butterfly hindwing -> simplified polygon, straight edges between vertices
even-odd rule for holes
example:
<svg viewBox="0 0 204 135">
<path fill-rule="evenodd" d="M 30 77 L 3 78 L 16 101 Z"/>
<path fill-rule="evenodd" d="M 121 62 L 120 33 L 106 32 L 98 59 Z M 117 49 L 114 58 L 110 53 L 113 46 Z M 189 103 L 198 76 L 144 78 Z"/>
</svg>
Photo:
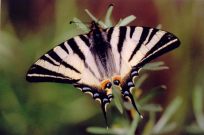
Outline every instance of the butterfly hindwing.
<svg viewBox="0 0 204 135">
<path fill-rule="evenodd" d="M 127 75 L 124 79 L 124 81 L 121 85 L 121 92 L 123 99 L 130 102 L 133 106 L 136 111 L 137 111 L 141 118 L 143 118 L 143 117 L 140 112 L 134 100 L 134 98 L 132 94 L 134 87 L 135 89 L 134 80 L 136 76 L 137 78 L 138 74 L 138 70 L 134 68 L 133 68 L 130 73 L 130 74 Z"/>
<path fill-rule="evenodd" d="M 107 125 L 108 125 L 107 121 L 106 110 L 107 106 L 111 101 L 113 99 L 113 95 L 111 94 L 107 95 L 105 91 L 104 91 L 99 88 L 91 86 L 93 87 L 91 87 L 87 85 L 83 84 L 75 84 L 74 86 L 79 89 L 83 92 L 88 94 L 91 95 L 92 98 L 97 101 L 101 104 L 101 109 L 102 109 L 106 124 Z"/>
</svg>

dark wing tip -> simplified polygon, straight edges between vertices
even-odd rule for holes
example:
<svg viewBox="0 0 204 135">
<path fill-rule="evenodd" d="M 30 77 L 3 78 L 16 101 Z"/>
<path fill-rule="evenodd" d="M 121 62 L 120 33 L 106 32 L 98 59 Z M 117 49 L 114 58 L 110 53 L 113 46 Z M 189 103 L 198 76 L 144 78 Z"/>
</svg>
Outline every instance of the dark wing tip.
<svg viewBox="0 0 204 135">
<path fill-rule="evenodd" d="M 181 43 L 181 42 L 178 37 L 173 34 L 168 32 L 166 35 L 166 39 L 167 37 L 169 41 L 177 39 L 177 40 L 174 44 L 175 48 L 179 47 Z"/>
<path fill-rule="evenodd" d="M 33 78 L 31 77 L 33 76 L 29 76 L 32 74 L 32 69 L 34 68 L 33 65 L 32 65 L 27 72 L 25 77 L 26 81 L 30 82 L 34 82 Z"/>
<path fill-rule="evenodd" d="M 26 75 L 26 78 L 25 76 L 26 81 L 31 82 L 33 82 L 32 78 L 30 76 Z"/>
<path fill-rule="evenodd" d="M 138 69 L 142 67 L 147 63 L 160 56 L 175 49 L 179 47 L 181 43 L 180 41 L 174 34 L 167 32 L 160 40 L 146 55 L 141 61 L 142 62 L 138 63 L 135 67 L 139 68 Z"/>
</svg>

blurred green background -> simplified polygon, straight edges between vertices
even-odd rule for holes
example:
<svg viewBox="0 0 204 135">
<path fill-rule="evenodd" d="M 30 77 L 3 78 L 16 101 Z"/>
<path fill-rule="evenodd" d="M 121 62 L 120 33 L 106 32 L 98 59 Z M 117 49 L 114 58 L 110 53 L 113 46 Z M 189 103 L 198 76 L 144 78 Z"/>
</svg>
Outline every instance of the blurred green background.
<svg viewBox="0 0 204 135">
<path fill-rule="evenodd" d="M 159 58 L 157 61 L 164 61 L 171 69 L 154 72 L 150 72 L 148 78 L 141 87 L 142 93 L 148 93 L 150 88 L 160 85 L 167 85 L 167 90 L 150 102 L 160 104 L 165 110 L 175 97 L 179 97 L 183 100 L 181 105 L 170 119 L 177 124 L 177 127 L 168 134 L 204 134 L 203 101 L 204 79 L 204 0 L 198 0 L 127 0 L 123 1 L 117 0 L 2 0 L 1 5 L 0 56 L 0 134 L 5 135 L 49 135 L 82 134 L 91 134 L 85 131 L 88 126 L 96 126 L 105 127 L 104 121 L 100 107 L 97 103 L 93 102 L 92 98 L 84 94 L 69 84 L 41 83 L 28 83 L 25 79 L 26 72 L 33 62 L 46 52 L 58 44 L 76 35 L 84 32 L 74 25 L 69 23 L 75 16 L 85 22 L 92 21 L 84 11 L 85 8 L 91 11 L 94 15 L 102 20 L 109 4 L 113 3 L 115 4 L 112 17 L 112 21 L 116 23 L 121 18 L 131 15 L 135 15 L 137 19 L 129 25 L 155 27 L 159 24 L 162 24 L 162 29 L 175 34 L 181 41 L 181 45 L 178 49 Z M 113 126 L 122 128 L 129 124 L 125 115 L 121 115 L 113 105 L 108 111 L 109 122 Z M 141 127 L 136 130 L 136 134 L 140 134 L 143 126 L 148 118 L 142 122 Z M 156 117 L 157 122 L 163 112 L 159 112 Z"/>
</svg>

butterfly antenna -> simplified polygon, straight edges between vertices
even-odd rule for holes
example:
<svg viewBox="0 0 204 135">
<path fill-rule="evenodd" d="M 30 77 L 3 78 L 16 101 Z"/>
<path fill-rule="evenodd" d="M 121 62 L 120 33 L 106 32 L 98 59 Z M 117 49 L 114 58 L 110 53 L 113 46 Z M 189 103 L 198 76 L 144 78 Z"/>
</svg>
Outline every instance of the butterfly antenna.
<svg viewBox="0 0 204 135">
<path fill-rule="evenodd" d="M 143 117 L 136 105 L 133 97 L 132 94 L 127 95 L 129 96 L 132 104 L 135 109 L 139 115 L 141 119 L 142 118 L 143 120 Z"/>
<path fill-rule="evenodd" d="M 106 125 L 107 130 L 109 126 L 108 125 L 107 117 L 106 112 L 105 105 L 106 104 L 102 103 L 101 106 L 104 117 Z"/>
</svg>

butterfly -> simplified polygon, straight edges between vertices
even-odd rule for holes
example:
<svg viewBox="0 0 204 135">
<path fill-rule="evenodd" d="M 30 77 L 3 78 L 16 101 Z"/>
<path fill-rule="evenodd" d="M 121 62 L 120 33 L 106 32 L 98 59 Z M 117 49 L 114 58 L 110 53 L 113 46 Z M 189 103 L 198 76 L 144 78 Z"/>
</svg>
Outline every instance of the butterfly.
<svg viewBox="0 0 204 135">
<path fill-rule="evenodd" d="M 129 101 L 133 106 L 140 116 L 142 116 L 138 109 L 131 93 L 134 87 L 134 79 L 138 77 L 138 73 L 143 66 L 147 63 L 161 55 L 174 49 L 180 45 L 179 39 L 171 33 L 159 29 L 147 27 L 127 26 L 113 27 L 105 29 L 101 28 L 97 22 L 93 21 L 92 20 L 89 33 L 76 36 L 60 44 L 49 51 L 38 59 L 29 69 L 26 76 L 27 81 L 32 82 L 52 82 L 72 84 L 83 92 L 91 95 L 95 100 L 99 101 L 107 124 L 106 111 L 107 106 L 113 98 L 113 94 L 112 89 L 113 85 L 119 87 L 123 99 Z"/>
</svg>

